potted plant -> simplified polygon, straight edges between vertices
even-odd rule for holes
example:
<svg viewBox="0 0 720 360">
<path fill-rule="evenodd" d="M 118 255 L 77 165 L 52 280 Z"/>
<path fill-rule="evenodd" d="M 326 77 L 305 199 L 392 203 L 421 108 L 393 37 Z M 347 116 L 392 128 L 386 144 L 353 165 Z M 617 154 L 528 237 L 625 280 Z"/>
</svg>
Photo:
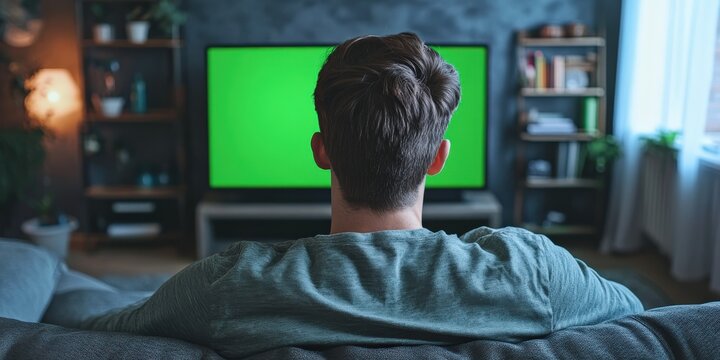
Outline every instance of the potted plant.
<svg viewBox="0 0 720 360">
<path fill-rule="evenodd" d="M 74 219 L 58 211 L 55 206 L 53 197 L 46 192 L 41 198 L 36 205 L 36 209 L 38 217 L 25 221 L 22 225 L 23 232 L 36 244 L 49 250 L 62 258 L 66 258 L 69 246 L 70 235 L 77 227 L 77 221 Z"/>
<path fill-rule="evenodd" d="M 105 9 L 102 4 L 98 3 L 91 4 L 91 11 L 93 15 L 95 23 L 93 27 L 93 38 L 95 42 L 102 43 L 106 43 L 110 42 L 114 40 L 114 30 L 112 25 L 108 21 Z"/>
<path fill-rule="evenodd" d="M 661 154 L 668 154 L 674 157 L 677 157 L 677 140 L 680 134 L 678 131 L 660 130 L 653 136 L 642 137 L 644 144 L 645 150 L 652 153 Z"/>
<path fill-rule="evenodd" d="M 10 88 L 17 112 L 5 114 L 12 125 L 8 127 L 3 127 L 0 133 L 0 191 L 0 221 L 6 221 L 0 228 L 3 230 L 11 226 L 11 216 L 18 205 L 29 202 L 33 189 L 38 189 L 41 170 L 46 154 L 44 142 L 53 135 L 44 122 L 29 116 L 24 104 L 31 92 L 37 90 L 30 80 L 38 73 L 37 68 L 20 63 L 11 61 L 4 53 L 0 53 L 0 63 L 8 64 L 7 68 L 11 76 Z M 22 228 L 25 233 L 38 244 L 49 248 L 61 256 L 66 256 L 69 233 L 78 226 L 75 220 L 61 214 L 56 210 L 52 197 L 45 195 L 33 206 L 40 216 L 23 223 Z"/>
<path fill-rule="evenodd" d="M 586 160 L 590 161 L 594 164 L 593 169 L 595 174 L 602 174 L 606 172 L 608 166 L 615 160 L 623 154 L 618 143 L 613 136 L 609 135 L 598 137 L 588 143 L 582 155 L 583 159 L 580 163 L 581 167 L 585 164 Z M 579 173 L 583 173 L 583 168 Z"/>
<path fill-rule="evenodd" d="M 111 59 L 106 61 L 96 61 L 93 65 L 94 76 L 92 76 L 91 81 L 94 85 L 93 93 L 91 96 L 91 100 L 96 111 L 106 117 L 117 117 L 122 114 L 125 101 L 123 97 L 119 95 L 116 84 L 120 65 L 119 61 L 115 59 Z"/>
<path fill-rule="evenodd" d="M 150 19 L 154 20 L 157 24 L 162 32 L 173 38 L 177 38 L 177 28 L 186 21 L 186 14 L 180 10 L 176 1 L 170 0 L 159 0 L 149 9 L 141 5 L 134 8 L 127 16 L 127 31 L 129 42 L 141 44 L 147 42 L 150 25 Z"/>
<path fill-rule="evenodd" d="M 143 5 L 136 7 L 132 12 L 127 15 L 127 33 L 129 41 L 133 43 L 141 44 L 147 41 L 150 25 L 149 20 L 152 16 L 152 12 L 147 10 Z"/>
</svg>

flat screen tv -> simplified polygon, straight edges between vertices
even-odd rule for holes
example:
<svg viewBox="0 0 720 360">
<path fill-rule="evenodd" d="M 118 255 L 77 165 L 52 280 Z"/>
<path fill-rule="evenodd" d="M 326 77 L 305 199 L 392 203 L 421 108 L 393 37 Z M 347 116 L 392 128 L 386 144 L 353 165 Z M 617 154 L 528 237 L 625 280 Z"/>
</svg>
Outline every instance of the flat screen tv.
<svg viewBox="0 0 720 360">
<path fill-rule="evenodd" d="M 212 46 L 207 49 L 207 80 L 209 183 L 211 189 L 267 189 L 271 190 L 292 189 L 327 189 L 330 184 L 330 172 L 319 169 L 314 163 L 310 147 L 310 138 L 319 128 L 312 97 L 319 70 L 332 47 L 328 46 Z M 427 189 L 483 189 L 486 185 L 486 151 L 488 71 L 488 48 L 483 45 L 439 45 L 431 46 L 459 71 L 462 91 L 461 102 L 450 122 L 445 136 L 452 144 L 450 156 L 443 171 L 437 175 L 427 177 Z"/>
</svg>

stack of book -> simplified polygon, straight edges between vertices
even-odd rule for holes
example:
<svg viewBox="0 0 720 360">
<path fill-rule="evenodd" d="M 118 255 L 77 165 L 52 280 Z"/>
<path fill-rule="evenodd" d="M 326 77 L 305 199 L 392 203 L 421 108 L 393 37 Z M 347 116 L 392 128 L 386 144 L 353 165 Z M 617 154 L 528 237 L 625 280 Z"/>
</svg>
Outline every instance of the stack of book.
<svg viewBox="0 0 720 360">
<path fill-rule="evenodd" d="M 533 135 L 556 135 L 573 134 L 577 132 L 577 128 L 573 120 L 567 117 L 565 117 L 559 114 L 551 113 L 538 113 L 534 114 L 531 114 L 527 127 L 527 133 Z"/>
</svg>

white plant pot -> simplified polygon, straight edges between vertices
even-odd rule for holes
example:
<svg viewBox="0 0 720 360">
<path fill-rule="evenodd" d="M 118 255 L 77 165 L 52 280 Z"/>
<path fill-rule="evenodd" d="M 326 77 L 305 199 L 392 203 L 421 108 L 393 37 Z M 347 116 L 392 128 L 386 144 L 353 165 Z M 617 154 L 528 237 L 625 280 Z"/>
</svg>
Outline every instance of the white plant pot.
<svg viewBox="0 0 720 360">
<path fill-rule="evenodd" d="M 101 99 L 101 110 L 103 115 L 107 117 L 116 117 L 120 115 L 122 111 L 124 104 L 124 98 L 120 97 L 105 97 Z"/>
<path fill-rule="evenodd" d="M 147 41 L 150 23 L 146 21 L 135 21 L 127 23 L 127 32 L 128 38 L 131 43 L 141 44 Z"/>
<path fill-rule="evenodd" d="M 57 254 L 61 258 L 66 258 L 68 251 L 70 238 L 70 234 L 77 228 L 77 221 L 73 218 L 69 218 L 69 222 L 65 224 L 49 226 L 40 226 L 37 217 L 23 222 L 22 227 L 23 232 L 28 235 L 31 240 L 37 245 L 47 249 L 53 253 Z"/>
<path fill-rule="evenodd" d="M 94 25 L 93 30 L 93 37 L 95 42 L 102 43 L 106 43 L 110 42 L 114 40 L 114 33 L 112 25 L 103 23 L 98 24 Z"/>
</svg>

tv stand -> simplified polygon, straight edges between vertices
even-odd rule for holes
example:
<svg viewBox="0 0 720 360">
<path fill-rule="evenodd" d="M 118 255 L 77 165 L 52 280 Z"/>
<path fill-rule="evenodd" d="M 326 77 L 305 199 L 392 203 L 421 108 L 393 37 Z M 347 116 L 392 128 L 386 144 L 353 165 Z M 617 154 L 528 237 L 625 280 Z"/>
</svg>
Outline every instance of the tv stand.
<svg viewBox="0 0 720 360">
<path fill-rule="evenodd" d="M 251 203 L 233 203 L 204 200 L 198 204 L 196 214 L 197 254 L 199 258 L 203 258 L 218 250 L 219 242 L 215 235 L 213 221 L 218 220 L 273 220 L 329 220 L 331 216 L 331 208 L 329 203 L 269 203 L 265 204 Z M 471 200 L 459 202 L 431 203 L 426 203 L 423 208 L 423 220 L 481 220 L 486 219 L 489 226 L 497 228 L 501 226 L 501 219 L 502 207 L 493 194 L 486 192 L 478 192 L 473 195 Z"/>
</svg>

